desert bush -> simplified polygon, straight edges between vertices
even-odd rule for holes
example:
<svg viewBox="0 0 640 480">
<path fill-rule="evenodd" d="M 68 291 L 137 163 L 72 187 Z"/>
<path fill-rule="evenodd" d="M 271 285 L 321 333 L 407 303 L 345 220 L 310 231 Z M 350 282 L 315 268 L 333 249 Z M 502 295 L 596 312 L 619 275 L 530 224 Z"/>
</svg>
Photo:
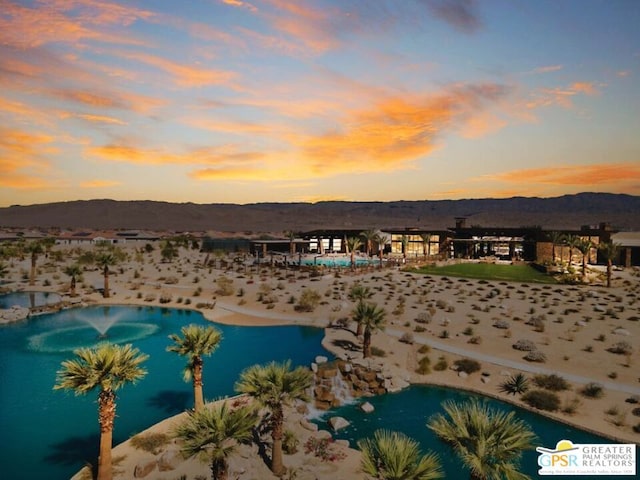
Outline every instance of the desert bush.
<svg viewBox="0 0 640 480">
<path fill-rule="evenodd" d="M 423 313 L 418 314 L 417 318 L 414 320 L 418 323 L 424 324 L 428 324 L 432 322 L 432 317 L 430 313 L 426 312 L 421 312 Z"/>
<path fill-rule="evenodd" d="M 299 441 L 295 434 L 292 430 L 286 429 L 283 433 L 282 444 L 283 452 L 290 455 L 297 453 L 297 448 L 299 444 Z"/>
<path fill-rule="evenodd" d="M 482 344 L 482 337 L 478 335 L 471 337 L 468 341 L 469 344 L 479 345 Z"/>
<path fill-rule="evenodd" d="M 500 320 L 496 320 L 493 324 L 494 327 L 500 329 L 506 329 L 510 328 L 510 322 L 507 321 L 503 319 L 498 319 Z"/>
<path fill-rule="evenodd" d="M 168 445 L 171 439 L 167 434 L 161 433 L 147 433 L 143 434 L 139 434 L 132 437 L 130 441 L 131 445 L 135 448 L 141 450 L 157 455 L 161 451 L 164 446 Z"/>
<path fill-rule="evenodd" d="M 543 390 L 531 390 L 522 395 L 522 400 L 530 406 L 539 410 L 552 411 L 557 411 L 560 406 L 560 399 L 557 394 Z"/>
<path fill-rule="evenodd" d="M 315 310 L 319 303 L 321 298 L 320 294 L 316 291 L 312 289 L 305 289 L 300 296 L 297 303 L 294 308 L 296 311 L 305 312 L 311 312 Z"/>
<path fill-rule="evenodd" d="M 537 350 L 533 350 L 529 352 L 522 358 L 530 362 L 545 363 L 547 359 L 546 354 L 545 354 L 541 351 Z"/>
<path fill-rule="evenodd" d="M 405 343 L 411 345 L 415 342 L 413 334 L 409 332 L 405 332 L 400 338 L 399 341 L 403 343 Z"/>
<path fill-rule="evenodd" d="M 447 369 L 448 367 L 448 363 L 447 359 L 443 356 L 440 356 L 434 367 L 433 367 L 435 371 L 443 371 Z"/>
<path fill-rule="evenodd" d="M 604 397 L 604 390 L 603 386 L 595 382 L 590 382 L 581 389 L 580 392 L 582 395 L 588 398 L 593 398 L 595 399 Z"/>
<path fill-rule="evenodd" d="M 552 391 L 561 391 L 570 389 L 569 383 L 562 377 L 555 374 L 538 374 L 533 377 L 533 383 L 537 386 L 544 389 Z"/>
<path fill-rule="evenodd" d="M 449 338 L 450 334 L 448 330 L 444 329 L 446 330 L 442 330 L 439 336 L 441 339 L 445 339 Z"/>
<path fill-rule="evenodd" d="M 468 359 L 463 359 L 455 360 L 454 364 L 457 371 L 461 371 L 466 373 L 471 374 L 480 370 L 481 366 L 479 362 L 472 359 Z"/>
<path fill-rule="evenodd" d="M 424 356 L 424 357 L 420 359 L 418 363 L 419 363 L 418 367 L 415 371 L 419 374 L 424 375 L 431 373 L 431 370 L 430 359 L 428 356 Z"/>
<path fill-rule="evenodd" d="M 344 459 L 346 455 L 344 452 L 333 449 L 334 439 L 325 437 L 323 438 L 310 437 L 304 445 L 305 454 L 312 453 L 323 461 L 327 462 L 332 461 L 336 461 Z"/>
<path fill-rule="evenodd" d="M 579 397 L 574 395 L 573 397 L 564 401 L 561 409 L 563 413 L 571 415 L 575 414 L 582 403 Z"/>
<path fill-rule="evenodd" d="M 423 345 L 418 349 L 418 353 L 423 354 L 429 353 L 431 350 L 431 348 L 427 344 Z"/>
<path fill-rule="evenodd" d="M 371 352 L 372 356 L 379 357 L 386 357 L 386 351 L 378 347 L 372 346 L 371 347 Z"/>
<path fill-rule="evenodd" d="M 162 304 L 170 303 L 172 300 L 172 296 L 171 294 L 167 292 L 163 292 L 160 297 L 158 301 Z"/>
<path fill-rule="evenodd" d="M 499 385 L 499 391 L 505 393 L 514 395 L 518 394 L 522 394 L 526 392 L 529 388 L 529 380 L 525 375 L 521 373 L 516 374 L 511 376 L 506 380 Z"/>
<path fill-rule="evenodd" d="M 615 354 L 620 354 L 627 355 L 633 353 L 633 346 L 629 342 L 625 341 L 620 341 L 611 346 L 608 351 Z"/>
<path fill-rule="evenodd" d="M 526 339 L 521 339 L 511 346 L 515 349 L 522 351 L 530 351 L 537 350 L 537 347 L 533 341 Z"/>
<path fill-rule="evenodd" d="M 419 325 L 418 325 L 414 327 L 414 331 L 417 333 L 421 333 L 426 331 L 426 328 Z"/>
<path fill-rule="evenodd" d="M 216 279 L 216 286 L 217 284 L 216 294 L 222 296 L 230 296 L 234 294 L 233 279 L 232 279 L 223 275 Z"/>
</svg>

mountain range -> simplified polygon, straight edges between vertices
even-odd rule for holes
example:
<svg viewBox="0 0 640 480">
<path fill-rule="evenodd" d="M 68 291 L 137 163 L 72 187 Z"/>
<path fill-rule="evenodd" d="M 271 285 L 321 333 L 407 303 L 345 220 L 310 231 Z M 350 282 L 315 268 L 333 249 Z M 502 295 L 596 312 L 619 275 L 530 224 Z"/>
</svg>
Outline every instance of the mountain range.
<svg viewBox="0 0 640 480">
<path fill-rule="evenodd" d="M 620 231 L 640 231 L 640 196 L 603 193 L 582 193 L 551 198 L 517 197 L 502 199 L 480 199 L 371 202 L 328 201 L 311 203 L 203 204 L 148 201 L 119 201 L 104 199 L 64 202 L 0 208 L 0 227 L 94 229 L 142 229 L 160 231 L 203 231 L 265 233 L 281 232 L 285 230 L 304 231 L 319 229 L 384 229 L 412 227 L 439 230 L 455 226 L 455 217 L 465 217 L 467 226 L 506 227 L 532 226 L 537 225 L 547 229 L 578 229 L 584 225 L 596 225 L 605 222 Z"/>
</svg>

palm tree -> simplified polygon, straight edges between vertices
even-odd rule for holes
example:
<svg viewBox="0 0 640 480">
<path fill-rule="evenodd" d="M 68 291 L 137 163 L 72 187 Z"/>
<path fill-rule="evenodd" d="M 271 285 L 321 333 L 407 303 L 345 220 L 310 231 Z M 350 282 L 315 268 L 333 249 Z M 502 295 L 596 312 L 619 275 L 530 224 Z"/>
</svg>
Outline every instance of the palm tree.
<svg viewBox="0 0 640 480">
<path fill-rule="evenodd" d="M 175 257 L 179 255 L 178 247 L 175 246 L 171 240 L 163 240 L 161 247 L 161 256 L 163 262 L 172 262 Z"/>
<path fill-rule="evenodd" d="M 294 231 L 285 231 L 284 233 L 287 238 L 289 239 L 290 247 L 290 253 L 291 255 L 295 255 L 295 249 L 296 251 L 294 240 L 295 242 L 296 235 Z"/>
<path fill-rule="evenodd" d="M 528 425 L 515 417 L 515 412 L 505 412 L 492 409 L 485 403 L 474 399 L 464 403 L 446 402 L 442 405 L 446 414 L 437 414 L 430 419 L 427 425 L 438 437 L 451 445 L 462 462 L 469 470 L 472 479 L 483 480 L 507 478 L 511 480 L 526 480 L 528 476 L 519 472 L 519 461 L 522 451 L 532 448 L 536 437 Z"/>
<path fill-rule="evenodd" d="M 358 284 L 354 284 L 349 293 L 349 299 L 353 301 L 357 301 L 359 305 L 363 303 L 366 300 L 372 297 L 373 293 L 369 287 Z M 354 311 L 354 320 L 356 320 L 357 324 L 356 336 L 359 336 L 363 334 L 364 324 L 356 318 L 356 315 Z"/>
<path fill-rule="evenodd" d="M 378 246 L 378 251 L 380 263 L 379 265 L 381 269 L 383 265 L 383 258 L 384 248 L 386 244 L 387 244 L 389 240 L 388 236 L 382 233 L 377 234 L 377 235 L 375 240 Z"/>
<path fill-rule="evenodd" d="M 576 247 L 580 252 L 582 256 L 582 276 L 583 282 L 586 281 L 586 275 L 587 263 L 591 249 L 595 247 L 595 244 L 590 239 L 582 238 L 576 243 Z"/>
<path fill-rule="evenodd" d="M 356 251 L 362 244 L 360 238 L 356 237 L 349 237 L 346 241 L 347 248 L 350 253 L 350 257 L 351 269 L 355 269 L 355 255 Z"/>
<path fill-rule="evenodd" d="M 612 269 L 613 261 L 618 257 L 620 250 L 621 245 L 611 241 L 603 242 L 599 244 L 598 248 L 602 256 L 607 263 L 606 278 L 606 286 L 611 288 L 612 273 Z"/>
<path fill-rule="evenodd" d="M 430 254 L 430 244 L 432 235 L 429 233 L 424 233 L 420 235 L 420 236 L 423 246 L 423 254 L 426 259 Z"/>
<path fill-rule="evenodd" d="M 6 264 L 2 263 L 0 263 L 0 278 L 3 278 L 8 274 L 9 270 Z"/>
<path fill-rule="evenodd" d="M 65 274 L 71 277 L 70 290 L 70 296 L 76 296 L 76 277 L 81 274 L 81 270 L 80 266 L 76 264 L 73 264 L 66 267 L 64 271 Z"/>
<path fill-rule="evenodd" d="M 258 414 L 254 407 L 245 405 L 234 409 L 228 407 L 228 402 L 224 401 L 219 405 L 214 405 L 195 412 L 190 412 L 186 421 L 178 425 L 174 431 L 175 436 L 182 441 L 182 451 L 186 457 L 199 456 L 202 460 L 210 462 L 213 480 L 226 480 L 228 475 L 228 459 L 235 451 L 239 443 L 248 443 L 252 437 L 252 429 L 257 424 Z"/>
<path fill-rule="evenodd" d="M 99 388 L 98 400 L 100 433 L 100 451 L 98 461 L 98 480 L 112 480 L 112 461 L 111 457 L 113 430 L 116 413 L 116 391 L 130 383 L 135 383 L 146 375 L 146 370 L 139 366 L 149 357 L 129 344 L 121 346 L 108 343 L 103 343 L 94 348 L 81 348 L 74 352 L 77 358 L 70 360 L 63 361 L 61 370 L 57 371 L 57 382 L 53 389 L 62 389 L 74 391 L 76 395 L 82 395 Z"/>
<path fill-rule="evenodd" d="M 408 236 L 403 234 L 401 237 L 401 241 L 403 258 L 406 262 L 407 255 L 407 251 L 409 242 L 409 238 Z"/>
<path fill-rule="evenodd" d="M 102 252 L 96 256 L 95 260 L 98 266 L 102 269 L 103 273 L 104 281 L 104 289 L 103 298 L 110 298 L 109 283 L 109 266 L 115 265 L 116 261 L 115 256 L 111 253 L 106 252 Z"/>
<path fill-rule="evenodd" d="M 529 381 L 525 375 L 521 373 L 516 374 L 511 376 L 506 380 L 500 384 L 499 389 L 501 392 L 514 395 L 519 394 L 525 393 L 529 388 Z"/>
<path fill-rule="evenodd" d="M 298 367 L 292 370 L 290 360 L 283 363 L 272 362 L 266 365 L 255 365 L 244 370 L 235 386 L 236 391 L 247 394 L 257 400 L 259 404 L 269 410 L 271 414 L 270 423 L 271 423 L 272 449 L 271 470 L 277 476 L 283 475 L 285 471 L 283 460 L 282 444 L 284 415 L 283 409 L 285 405 L 290 405 L 297 400 L 308 401 L 307 391 L 312 387 L 313 375 L 310 370 L 303 367 Z"/>
<path fill-rule="evenodd" d="M 358 441 L 358 446 L 362 453 L 362 469 L 367 475 L 380 480 L 427 480 L 444 478 L 438 456 L 434 453 L 422 455 L 418 442 L 401 433 L 382 429 L 374 432 L 374 439 L 365 439 Z"/>
<path fill-rule="evenodd" d="M 565 241 L 567 245 L 569 248 L 569 258 L 568 265 L 571 266 L 573 258 L 573 249 L 577 247 L 578 242 L 580 241 L 580 237 L 579 237 L 575 235 L 566 235 L 565 237 Z"/>
<path fill-rule="evenodd" d="M 378 330 L 383 329 L 386 321 L 386 314 L 385 310 L 379 307 L 374 303 L 370 303 L 360 302 L 356 307 L 352 314 L 354 319 L 358 324 L 358 331 L 364 330 L 363 335 L 363 357 L 367 358 L 371 356 L 371 338 L 373 333 Z"/>
<path fill-rule="evenodd" d="M 375 230 L 370 229 L 361 232 L 360 237 L 364 240 L 366 248 L 366 252 L 367 256 L 370 256 L 372 251 L 374 241 L 376 241 L 377 234 Z"/>
<path fill-rule="evenodd" d="M 29 253 L 31 258 L 31 265 L 29 281 L 29 285 L 31 286 L 35 285 L 36 267 L 38 256 L 44 252 L 42 244 L 40 241 L 35 240 L 27 243 L 24 249 L 25 253 Z"/>
<path fill-rule="evenodd" d="M 555 231 L 551 231 L 553 232 L 549 232 L 548 236 L 552 243 L 552 262 L 555 262 L 556 258 L 556 251 L 555 249 L 556 245 L 560 245 L 564 242 L 565 238 L 565 235 L 561 232 Z M 562 251 L 561 253 L 561 260 L 562 258 Z"/>
<path fill-rule="evenodd" d="M 201 410 L 204 406 L 202 374 L 203 370 L 203 355 L 210 356 L 217 348 L 222 338 L 221 332 L 217 329 L 211 326 L 202 326 L 191 324 L 181 328 L 182 337 L 177 334 L 173 334 L 168 337 L 175 343 L 167 347 L 167 351 L 178 353 L 180 355 L 188 358 L 187 364 L 184 370 L 184 381 L 192 380 L 193 384 L 194 398 L 194 408 L 196 412 Z"/>
</svg>

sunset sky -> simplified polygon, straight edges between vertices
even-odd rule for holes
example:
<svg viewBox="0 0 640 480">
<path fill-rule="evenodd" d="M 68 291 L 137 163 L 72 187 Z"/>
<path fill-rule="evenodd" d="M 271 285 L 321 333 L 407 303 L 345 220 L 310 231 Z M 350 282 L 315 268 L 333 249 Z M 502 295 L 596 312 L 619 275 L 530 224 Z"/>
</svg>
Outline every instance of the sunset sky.
<svg viewBox="0 0 640 480">
<path fill-rule="evenodd" d="M 206 203 L 309 202 L 324 200 L 423 200 L 523 196 L 553 196 L 586 191 L 640 194 L 640 0 L 164 0 L 130 1 L 92 0 L 0 0 L 0 206 L 98 198 Z"/>
</svg>

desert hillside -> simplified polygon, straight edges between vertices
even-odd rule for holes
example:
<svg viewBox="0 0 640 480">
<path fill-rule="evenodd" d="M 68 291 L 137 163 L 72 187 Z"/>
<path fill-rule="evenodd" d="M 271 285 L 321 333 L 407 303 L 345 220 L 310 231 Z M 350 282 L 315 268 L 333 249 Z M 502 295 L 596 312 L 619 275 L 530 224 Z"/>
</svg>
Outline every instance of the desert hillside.
<svg viewBox="0 0 640 480">
<path fill-rule="evenodd" d="M 619 230 L 640 230 L 640 197 L 621 194 L 583 193 L 552 198 L 467 199 L 461 200 L 376 202 L 343 202 L 333 201 L 308 203 L 208 204 L 100 200 L 78 201 L 0 208 L 0 227 L 45 227 L 111 229 L 138 229 L 192 231 L 210 230 L 240 232 L 281 232 L 285 230 L 299 231 L 334 228 L 351 228 L 355 229 L 419 227 L 433 229 L 445 229 L 454 225 L 456 217 L 467 217 L 467 225 L 496 226 L 525 226 L 538 225 L 550 229 L 570 229 L 607 222 Z"/>
</svg>

